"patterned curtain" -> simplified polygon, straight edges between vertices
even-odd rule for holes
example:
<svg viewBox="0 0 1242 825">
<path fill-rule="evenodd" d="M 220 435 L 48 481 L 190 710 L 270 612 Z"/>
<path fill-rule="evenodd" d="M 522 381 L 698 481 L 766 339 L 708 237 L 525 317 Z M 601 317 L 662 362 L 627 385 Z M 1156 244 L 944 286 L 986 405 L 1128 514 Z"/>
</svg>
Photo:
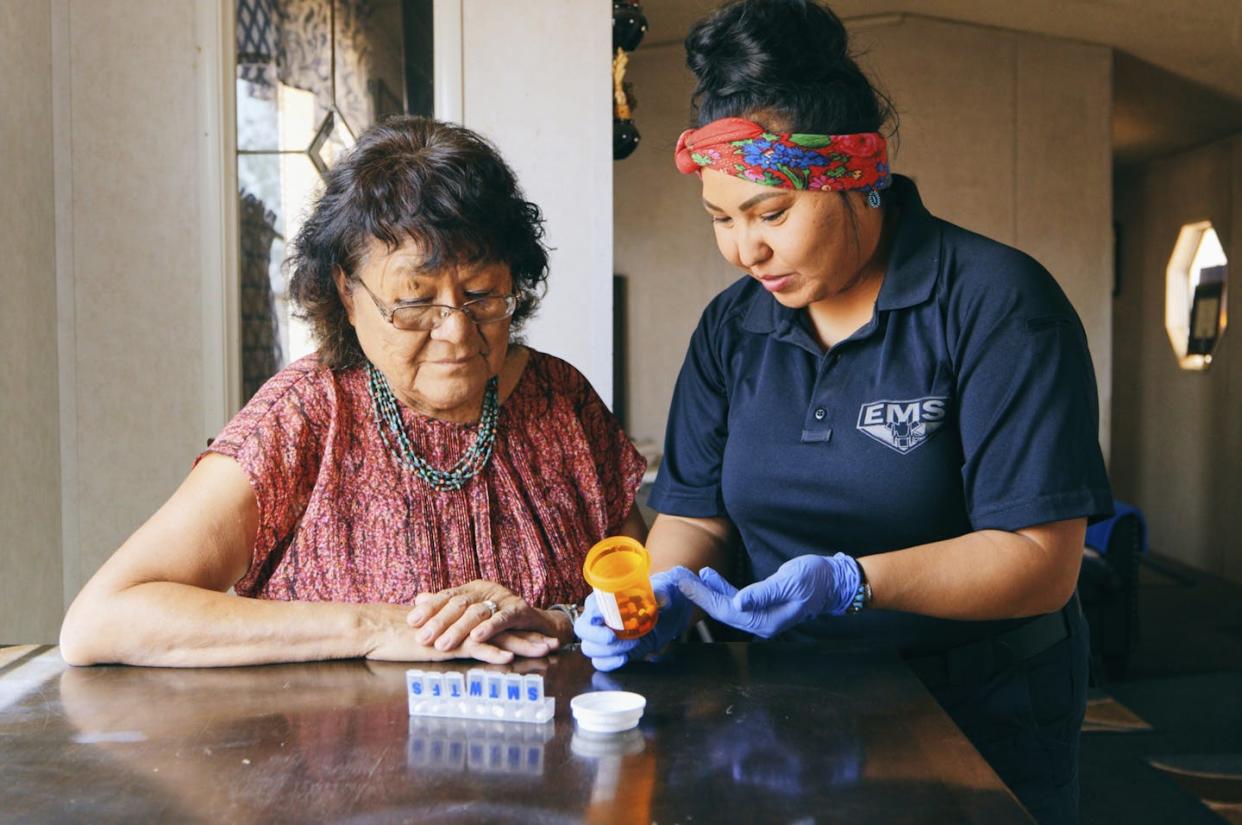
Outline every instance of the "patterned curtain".
<svg viewBox="0 0 1242 825">
<path fill-rule="evenodd" d="M 279 236 L 275 228 L 275 214 L 264 207 L 263 202 L 250 193 L 242 192 L 239 207 L 240 225 L 240 307 L 241 317 L 243 390 L 244 398 L 249 399 L 260 387 L 265 380 L 279 370 L 283 362 L 279 327 L 269 270 L 272 241 Z"/>
</svg>

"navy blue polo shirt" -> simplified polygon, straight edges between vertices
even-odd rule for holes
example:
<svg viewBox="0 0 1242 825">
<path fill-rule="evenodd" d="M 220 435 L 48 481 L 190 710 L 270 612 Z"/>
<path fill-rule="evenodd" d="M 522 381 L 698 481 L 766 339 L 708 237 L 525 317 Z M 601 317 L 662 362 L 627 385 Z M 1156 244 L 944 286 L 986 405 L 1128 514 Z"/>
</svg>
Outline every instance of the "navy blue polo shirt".
<svg viewBox="0 0 1242 825">
<path fill-rule="evenodd" d="M 663 461 L 649 502 L 658 512 L 695 517 L 728 517 L 740 534 L 754 579 L 764 578 L 793 556 L 841 551 L 859 556 L 929 543 L 984 529 L 1014 530 L 1047 522 L 1111 513 L 1111 494 L 1098 442 L 1097 391 L 1085 333 L 1067 297 L 1044 268 L 1026 254 L 931 216 L 910 179 L 895 175 L 892 196 L 900 211 L 891 253 L 871 321 L 825 352 L 811 335 L 805 311 L 785 308 L 749 276 L 735 283 L 709 303 L 692 338 L 672 400 Z M 936 649 L 1003 629 L 1014 622 L 957 622 L 873 609 L 854 616 L 821 619 L 798 628 L 801 635 L 887 638 L 908 649 Z"/>
</svg>

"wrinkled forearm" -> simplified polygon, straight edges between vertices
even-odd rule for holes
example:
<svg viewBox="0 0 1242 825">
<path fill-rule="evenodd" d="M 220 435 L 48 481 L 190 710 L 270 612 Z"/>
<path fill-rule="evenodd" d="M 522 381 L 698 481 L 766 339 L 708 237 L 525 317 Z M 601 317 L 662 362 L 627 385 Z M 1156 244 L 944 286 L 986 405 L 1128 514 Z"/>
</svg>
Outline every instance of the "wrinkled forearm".
<svg viewBox="0 0 1242 825">
<path fill-rule="evenodd" d="M 369 654 L 391 623 L 390 611 L 404 609 L 386 605 L 271 601 L 233 596 L 189 585 L 166 582 L 146 582 L 115 592 L 83 593 L 70 608 L 61 631 L 61 652 L 67 662 L 74 665 L 113 663 L 175 667 L 208 667 L 361 657 Z"/>
</svg>

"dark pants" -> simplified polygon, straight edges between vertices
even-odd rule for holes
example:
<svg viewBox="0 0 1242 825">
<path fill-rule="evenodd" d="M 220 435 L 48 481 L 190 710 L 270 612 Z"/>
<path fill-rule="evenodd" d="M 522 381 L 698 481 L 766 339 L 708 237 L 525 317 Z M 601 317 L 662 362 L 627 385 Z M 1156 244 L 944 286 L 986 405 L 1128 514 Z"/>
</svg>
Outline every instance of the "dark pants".
<svg viewBox="0 0 1242 825">
<path fill-rule="evenodd" d="M 986 680 L 973 684 L 946 685 L 932 689 L 932 693 L 995 771 L 1039 823 L 1078 823 L 1078 760 L 1080 731 L 1085 712 L 1089 657 L 1088 628 L 1076 601 L 1067 613 L 1070 637 Z"/>
</svg>

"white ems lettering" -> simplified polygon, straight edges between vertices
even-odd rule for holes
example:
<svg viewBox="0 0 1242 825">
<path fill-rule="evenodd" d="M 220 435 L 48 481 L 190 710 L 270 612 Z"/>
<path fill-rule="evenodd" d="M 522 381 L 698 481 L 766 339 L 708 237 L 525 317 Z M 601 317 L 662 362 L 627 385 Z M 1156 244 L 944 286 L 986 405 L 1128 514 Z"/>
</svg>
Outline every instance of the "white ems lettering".
<svg viewBox="0 0 1242 825">
<path fill-rule="evenodd" d="M 874 401 L 861 406 L 857 426 L 858 430 L 878 442 L 904 455 L 920 446 L 942 427 L 947 416 L 947 399 L 943 397 L 928 397 L 919 399 Z"/>
</svg>

